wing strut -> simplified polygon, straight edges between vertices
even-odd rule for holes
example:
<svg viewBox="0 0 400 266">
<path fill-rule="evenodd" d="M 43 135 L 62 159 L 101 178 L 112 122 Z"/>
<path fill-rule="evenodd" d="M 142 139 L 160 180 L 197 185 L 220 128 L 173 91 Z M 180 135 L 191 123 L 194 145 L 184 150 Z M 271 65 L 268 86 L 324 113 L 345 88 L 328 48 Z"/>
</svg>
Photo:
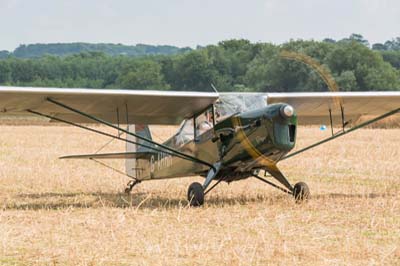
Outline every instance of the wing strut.
<svg viewBox="0 0 400 266">
<path fill-rule="evenodd" d="M 115 139 L 134 144 L 142 146 L 146 148 L 154 150 L 154 151 L 166 153 L 172 156 L 174 156 L 181 157 L 178 155 L 150 146 L 132 141 L 122 138 L 119 136 L 117 136 L 104 132 L 91 128 L 81 125 L 68 121 L 55 117 L 31 110 L 28 109 L 27 112 L 40 116 L 55 120 L 56 121 L 68 124 L 86 130 L 105 136 Z M 181 159 L 187 159 L 185 158 L 180 157 L 183 158 Z"/>
<path fill-rule="evenodd" d="M 288 194 L 293 195 L 293 192 L 284 188 L 281 187 L 263 178 L 256 174 L 252 174 L 252 176 L 263 182 L 264 182 L 271 186 Z"/>
<path fill-rule="evenodd" d="M 395 114 L 400 111 L 400 108 L 396 108 L 398 109 L 393 110 L 373 119 L 367 121 L 349 129 L 345 132 L 344 129 L 345 124 L 343 124 L 343 131 L 330 137 L 311 145 L 300 150 L 287 155 L 280 160 L 284 160 L 304 152 L 310 149 L 318 146 L 330 141 L 347 134 L 351 132 L 361 128 L 378 121 Z"/>
<path fill-rule="evenodd" d="M 119 137 L 121 136 L 116 136 L 108 133 L 81 125 L 55 117 L 31 110 L 28 109 L 27 112 L 40 116 L 55 120 L 56 121 L 68 124 L 89 131 L 105 136 L 115 139 L 134 144 L 159 152 L 162 152 L 172 156 L 180 157 L 179 158 L 192 161 L 190 158 L 185 157 L 181 156 L 178 154 L 171 153 L 171 152 L 155 148 L 155 147 L 136 142 Z"/>
<path fill-rule="evenodd" d="M 27 113 L 28 112 L 51 119 L 81 128 L 90 131 L 106 136 L 141 146 L 158 152 L 161 152 L 187 160 L 209 166 L 210 168 L 214 169 L 213 165 L 209 163 L 187 154 L 178 151 L 162 144 L 158 143 L 146 138 L 114 125 L 108 122 L 85 113 L 63 104 L 54 100 L 50 98 L 47 98 L 47 101 L 88 118 L 95 121 L 99 123 L 113 128 L 142 140 L 162 148 L 163 149 L 159 149 L 151 146 L 121 138 L 121 137 L 110 134 L 94 129 L 84 126 L 62 119 L 27 109 Z"/>
<path fill-rule="evenodd" d="M 181 152 L 162 144 L 153 141 L 149 139 L 133 133 L 129 131 L 114 125 L 113 124 L 101 119 L 85 113 L 57 101 L 50 98 L 47 98 L 47 102 L 48 101 L 63 108 L 88 118 L 102 124 L 118 130 L 127 134 L 130 135 L 154 145 L 158 146 L 175 154 L 181 156 L 181 158 L 185 157 L 191 161 L 206 165 L 215 170 L 214 166 L 213 165 L 209 163 L 192 156 Z"/>
<path fill-rule="evenodd" d="M 334 136 L 333 125 L 332 112 L 330 107 L 329 109 L 330 122 L 331 132 L 332 136 Z"/>
</svg>

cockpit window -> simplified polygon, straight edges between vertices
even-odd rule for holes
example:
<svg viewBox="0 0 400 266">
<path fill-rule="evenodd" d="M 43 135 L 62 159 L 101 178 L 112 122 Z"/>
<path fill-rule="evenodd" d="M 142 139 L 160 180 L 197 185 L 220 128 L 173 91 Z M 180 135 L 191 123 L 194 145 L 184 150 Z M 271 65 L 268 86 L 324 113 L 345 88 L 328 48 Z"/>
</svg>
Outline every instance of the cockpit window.
<svg viewBox="0 0 400 266">
<path fill-rule="evenodd" d="M 214 124 L 213 117 L 213 110 L 211 105 L 207 110 L 202 113 L 197 115 L 193 118 L 187 119 L 182 122 L 177 133 L 173 137 L 167 141 L 167 145 L 178 148 L 187 143 L 195 139 L 195 137 L 199 136 L 205 132 L 213 128 Z"/>
<path fill-rule="evenodd" d="M 215 104 L 214 112 L 212 106 L 202 113 L 194 117 L 183 121 L 176 135 L 169 140 L 170 144 L 175 147 L 179 147 L 193 140 L 204 133 L 213 128 L 214 124 L 219 122 L 227 118 L 236 113 L 254 110 L 262 108 L 267 105 L 263 94 L 258 94 L 256 93 L 252 94 L 230 93 L 221 93 L 220 98 Z M 214 113 L 215 115 L 215 122 L 214 119 Z"/>
<path fill-rule="evenodd" d="M 267 105 L 264 96 L 261 94 L 251 94 L 229 93 L 221 93 L 219 101 L 215 105 L 215 110 L 217 122 L 221 121 L 230 116 L 236 113 L 242 112 L 249 111 L 265 107 Z"/>
<path fill-rule="evenodd" d="M 178 132 L 175 136 L 174 139 L 175 139 L 174 143 L 177 147 L 181 146 L 194 139 L 194 128 L 193 117 L 192 119 L 188 119 L 183 121 Z"/>
<path fill-rule="evenodd" d="M 196 137 L 213 128 L 214 124 L 213 117 L 213 111 L 212 107 L 211 107 L 207 109 L 207 110 L 200 114 L 195 117 L 196 133 Z"/>
</svg>

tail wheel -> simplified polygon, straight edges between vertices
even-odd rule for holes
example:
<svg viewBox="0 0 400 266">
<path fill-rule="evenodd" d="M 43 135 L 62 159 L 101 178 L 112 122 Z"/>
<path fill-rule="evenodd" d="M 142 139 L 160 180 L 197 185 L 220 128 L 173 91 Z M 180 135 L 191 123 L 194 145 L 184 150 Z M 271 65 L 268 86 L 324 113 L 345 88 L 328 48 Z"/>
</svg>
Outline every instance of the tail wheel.
<svg viewBox="0 0 400 266">
<path fill-rule="evenodd" d="M 191 184 L 188 189 L 188 199 L 190 206 L 194 206 L 195 207 L 200 206 L 204 204 L 204 191 L 203 187 L 200 183 L 196 182 L 195 182 Z"/>
<path fill-rule="evenodd" d="M 299 203 L 306 200 L 310 197 L 310 192 L 309 188 L 307 184 L 303 182 L 299 182 L 295 184 L 293 191 L 293 195 L 296 201 L 297 202 Z"/>
</svg>

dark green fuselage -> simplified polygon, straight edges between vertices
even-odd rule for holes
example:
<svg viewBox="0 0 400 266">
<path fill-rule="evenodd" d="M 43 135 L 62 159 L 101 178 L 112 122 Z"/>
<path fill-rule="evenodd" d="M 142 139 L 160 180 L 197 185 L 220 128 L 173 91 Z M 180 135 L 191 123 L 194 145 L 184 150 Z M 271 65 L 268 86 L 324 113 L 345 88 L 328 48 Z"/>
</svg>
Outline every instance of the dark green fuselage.
<svg viewBox="0 0 400 266">
<path fill-rule="evenodd" d="M 174 136 L 163 144 L 175 148 L 182 152 L 193 156 L 211 164 L 218 162 L 222 162 L 222 166 L 216 179 L 223 179 L 228 182 L 249 177 L 254 170 L 268 167 L 268 164 L 274 164 L 295 147 L 297 118 L 295 114 L 289 118 L 285 118 L 281 113 L 281 109 L 287 104 L 273 104 L 256 110 L 235 114 L 216 124 L 213 128 L 198 136 L 193 140 L 178 148 L 174 144 Z M 149 163 L 152 164 L 149 178 L 156 179 L 198 175 L 205 176 L 210 168 L 205 165 L 175 157 L 167 156 L 160 154 Z"/>
</svg>

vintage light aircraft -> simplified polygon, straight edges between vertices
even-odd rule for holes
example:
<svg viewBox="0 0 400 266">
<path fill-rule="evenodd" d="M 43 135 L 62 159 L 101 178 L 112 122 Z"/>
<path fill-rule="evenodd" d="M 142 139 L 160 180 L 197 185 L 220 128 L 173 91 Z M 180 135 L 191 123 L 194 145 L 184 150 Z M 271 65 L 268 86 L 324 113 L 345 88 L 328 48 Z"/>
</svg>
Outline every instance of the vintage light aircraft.
<svg viewBox="0 0 400 266">
<path fill-rule="evenodd" d="M 127 187 L 126 192 L 130 192 L 135 185 L 143 181 L 149 180 L 193 176 L 202 176 L 206 178 L 203 184 L 195 182 L 190 185 L 188 191 L 188 200 L 192 206 L 201 206 L 204 202 L 204 196 L 221 181 L 230 182 L 253 177 L 294 196 L 297 202 L 309 197 L 309 187 L 303 182 L 292 185 L 277 167 L 278 162 L 351 132 L 400 111 L 400 92 L 342 92 L 310 93 L 221 93 L 152 91 L 40 88 L 0 87 L 0 109 L 3 114 L 32 114 L 48 118 L 50 122 L 62 122 L 125 142 L 127 151 L 118 153 L 73 155 L 61 157 L 63 159 L 126 159 L 126 173 L 132 180 Z M 330 124 L 333 136 L 293 153 L 288 153 L 295 147 L 298 124 Z M 174 125 L 181 124 L 177 133 L 163 143 L 158 143 L 152 140 L 148 125 Z M 89 126 L 90 123 L 101 124 L 115 129 L 119 132 L 114 135 Z M 356 120 L 363 115 L 372 115 L 376 118 L 357 125 Z M 263 170 L 276 180 L 280 186 L 259 175 L 260 170 Z M 340 124 L 341 130 L 335 133 L 333 127 Z"/>
</svg>

